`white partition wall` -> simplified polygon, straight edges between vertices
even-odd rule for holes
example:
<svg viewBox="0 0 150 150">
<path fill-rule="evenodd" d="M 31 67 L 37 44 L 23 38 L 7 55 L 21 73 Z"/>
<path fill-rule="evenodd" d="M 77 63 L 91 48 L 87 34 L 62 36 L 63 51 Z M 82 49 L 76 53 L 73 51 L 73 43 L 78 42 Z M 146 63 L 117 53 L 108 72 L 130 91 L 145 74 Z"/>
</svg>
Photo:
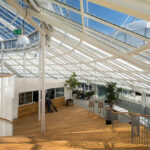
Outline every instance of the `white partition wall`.
<svg viewBox="0 0 150 150">
<path fill-rule="evenodd" d="M 0 74 L 0 136 L 12 136 L 13 134 L 13 122 L 12 124 L 13 116 L 13 107 L 14 91 L 14 76 L 10 74 Z"/>
<path fill-rule="evenodd" d="M 14 98 L 13 111 L 13 119 L 17 119 L 18 118 L 18 114 L 19 100 L 19 93 L 33 91 L 39 90 L 39 79 L 37 78 L 28 78 L 24 79 L 20 78 L 16 78 L 15 81 L 15 94 Z M 65 80 L 51 79 L 45 79 L 45 89 L 55 88 L 64 87 Z"/>
</svg>

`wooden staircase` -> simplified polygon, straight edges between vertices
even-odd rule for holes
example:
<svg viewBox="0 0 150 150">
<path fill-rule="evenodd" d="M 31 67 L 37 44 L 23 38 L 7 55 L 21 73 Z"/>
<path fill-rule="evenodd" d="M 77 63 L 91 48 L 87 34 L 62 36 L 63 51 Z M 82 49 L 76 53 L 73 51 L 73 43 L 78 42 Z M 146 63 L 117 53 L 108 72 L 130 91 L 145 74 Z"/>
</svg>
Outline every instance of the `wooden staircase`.
<svg viewBox="0 0 150 150">
<path fill-rule="evenodd" d="M 143 145 L 130 144 L 131 142 L 128 134 L 124 134 L 124 131 L 122 131 L 122 127 L 117 126 L 115 129 L 108 125 L 105 125 L 105 121 L 104 119 L 94 115 L 86 110 L 77 106 L 73 106 L 69 107 L 62 107 L 57 111 L 59 112 L 49 113 L 46 114 L 46 130 L 45 134 L 40 134 L 40 122 L 36 119 L 39 117 L 35 114 L 31 116 L 19 119 L 14 123 L 14 137 L 0 137 L 0 150 L 8 150 L 6 149 L 15 150 L 83 150 L 87 149 L 92 150 L 146 150 L 147 148 Z"/>
</svg>

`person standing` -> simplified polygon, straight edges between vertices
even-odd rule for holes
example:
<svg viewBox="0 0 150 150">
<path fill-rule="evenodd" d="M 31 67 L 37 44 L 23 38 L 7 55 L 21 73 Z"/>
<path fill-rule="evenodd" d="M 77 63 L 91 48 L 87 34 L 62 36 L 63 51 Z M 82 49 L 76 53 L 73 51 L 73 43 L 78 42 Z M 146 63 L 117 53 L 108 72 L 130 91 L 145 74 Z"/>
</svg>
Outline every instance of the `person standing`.
<svg viewBox="0 0 150 150">
<path fill-rule="evenodd" d="M 51 112 L 52 114 L 53 110 L 51 108 L 51 101 L 49 97 L 47 95 L 46 99 L 46 103 L 48 110 L 48 112 Z"/>
</svg>

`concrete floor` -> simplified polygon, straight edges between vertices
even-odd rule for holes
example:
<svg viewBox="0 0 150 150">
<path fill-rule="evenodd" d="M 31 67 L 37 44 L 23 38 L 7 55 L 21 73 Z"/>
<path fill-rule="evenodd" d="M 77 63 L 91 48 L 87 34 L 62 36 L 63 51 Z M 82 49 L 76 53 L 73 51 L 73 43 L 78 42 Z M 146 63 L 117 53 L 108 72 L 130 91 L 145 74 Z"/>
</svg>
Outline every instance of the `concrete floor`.
<svg viewBox="0 0 150 150">
<path fill-rule="evenodd" d="M 111 126 L 105 125 L 105 120 L 96 115 L 89 113 L 87 109 L 88 104 L 85 100 L 84 104 L 80 101 L 75 101 L 76 106 L 63 107 L 58 110 L 58 112 L 50 113 L 46 113 L 46 130 L 45 134 L 40 134 L 40 122 L 38 122 L 38 118 L 37 114 L 20 119 L 14 122 L 14 137 L 0 137 L 0 150 L 81 150 L 85 149 L 96 150 L 111 150 L 109 149 L 118 150 L 146 150 L 145 146 L 141 145 L 133 145 L 130 140 L 129 135 L 124 133 L 121 126 L 119 126 L 113 130 Z M 83 107 L 78 107 L 81 106 Z"/>
</svg>

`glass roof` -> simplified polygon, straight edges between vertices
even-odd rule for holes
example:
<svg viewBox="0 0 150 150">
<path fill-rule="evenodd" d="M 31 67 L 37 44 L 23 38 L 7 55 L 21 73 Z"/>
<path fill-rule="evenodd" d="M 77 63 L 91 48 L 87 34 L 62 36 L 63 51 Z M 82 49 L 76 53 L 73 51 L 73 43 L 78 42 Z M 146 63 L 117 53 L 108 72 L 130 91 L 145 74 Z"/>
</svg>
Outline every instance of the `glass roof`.
<svg viewBox="0 0 150 150">
<path fill-rule="evenodd" d="M 0 1 L 0 47 L 1 51 L 0 56 L 5 62 L 4 70 L 7 72 L 12 72 L 19 77 L 23 77 L 24 72 L 23 67 L 25 64 L 26 72 L 26 77 L 39 77 L 39 61 L 41 57 L 40 46 L 40 34 L 35 27 L 40 25 L 40 22 L 44 22 L 52 26 L 51 38 L 48 45 L 45 50 L 45 61 L 46 73 L 45 77 L 61 79 L 67 79 L 75 71 L 79 80 L 82 82 L 86 82 L 104 84 L 109 81 L 117 82 L 119 86 L 131 89 L 133 88 L 142 91 L 150 91 L 150 47 L 150 24 L 148 21 L 125 14 L 112 9 L 107 8 L 91 2 L 93 1 L 83 0 L 83 9 L 80 5 L 80 0 L 34 0 L 35 4 L 40 8 L 41 13 L 37 13 L 31 6 L 27 0 L 16 0 L 15 5 L 11 7 L 7 1 Z M 18 36 L 14 35 L 13 30 L 22 28 L 24 26 L 24 33 L 29 36 L 31 46 L 26 47 L 25 50 L 18 49 L 16 43 Z M 30 19 L 23 17 L 15 10 L 16 6 L 20 7 L 20 11 L 33 11 L 37 16 L 30 16 L 35 24 L 34 28 L 31 24 Z"/>
</svg>

